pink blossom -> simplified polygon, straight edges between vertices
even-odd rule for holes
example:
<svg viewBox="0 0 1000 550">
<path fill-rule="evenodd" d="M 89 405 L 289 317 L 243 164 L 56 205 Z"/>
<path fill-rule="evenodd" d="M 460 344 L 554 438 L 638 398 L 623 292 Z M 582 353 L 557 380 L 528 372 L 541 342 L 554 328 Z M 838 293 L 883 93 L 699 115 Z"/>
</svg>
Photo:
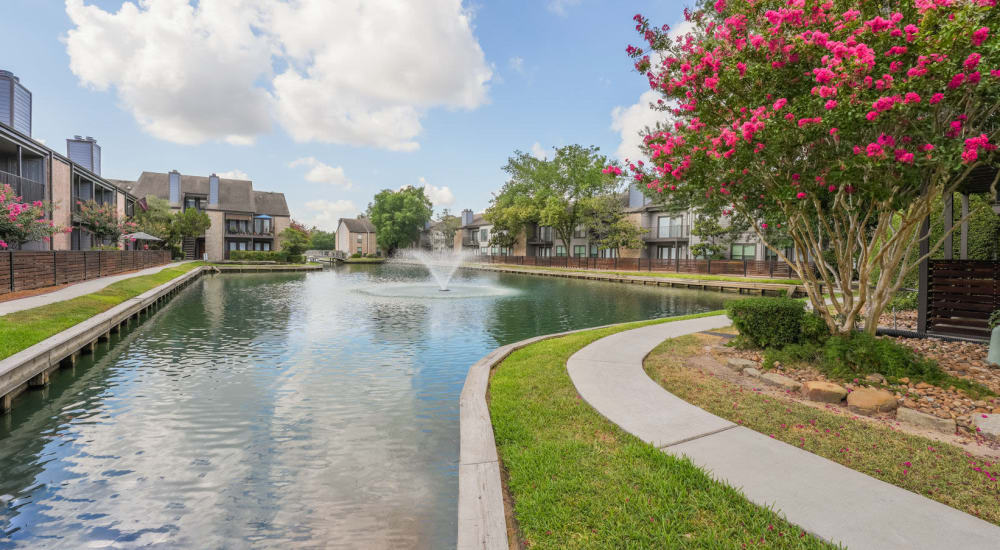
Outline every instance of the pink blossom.
<svg viewBox="0 0 1000 550">
<path fill-rule="evenodd" d="M 930 104 L 936 104 L 942 101 L 944 97 L 944 93 L 935 93 L 931 98 L 929 101 Z"/>
<path fill-rule="evenodd" d="M 934 149 L 935 147 L 933 144 L 927 143 L 919 148 L 923 151 L 928 152 Z"/>
<path fill-rule="evenodd" d="M 866 119 L 870 121 L 874 121 L 878 116 L 878 112 L 874 111 L 871 111 L 866 114 Z"/>
<path fill-rule="evenodd" d="M 837 101 L 835 100 L 828 100 L 825 104 L 825 109 L 830 110 L 834 109 L 837 105 Z"/>
<path fill-rule="evenodd" d="M 828 186 L 828 190 L 829 192 L 833 192 L 837 190 L 836 186 L 831 184 L 831 185 Z"/>
<path fill-rule="evenodd" d="M 883 148 L 879 144 L 875 143 L 869 143 L 866 148 L 866 152 L 868 157 L 875 157 L 884 155 Z"/>
<path fill-rule="evenodd" d="M 829 135 L 834 136 L 836 135 L 839 130 L 837 127 L 832 127 L 829 132 Z"/>
<path fill-rule="evenodd" d="M 779 98 L 773 105 L 773 109 L 776 111 L 781 110 L 787 103 L 787 99 L 785 98 Z"/>
<path fill-rule="evenodd" d="M 955 89 L 959 87 L 965 81 L 966 75 L 962 73 L 957 73 L 959 74 L 954 75 L 951 80 L 948 84 L 948 88 Z"/>
<path fill-rule="evenodd" d="M 988 38 L 990 30 L 988 27 L 983 27 L 978 29 L 972 33 L 972 44 L 975 46 L 980 46 Z"/>
<path fill-rule="evenodd" d="M 796 198 L 801 199 L 807 198 L 806 197 L 806 193 L 804 192 L 799 192 L 798 194 L 797 192 Z"/>
<path fill-rule="evenodd" d="M 760 224 L 761 228 L 766 229 L 768 226 L 768 224 L 766 223 L 762 223 Z"/>
<path fill-rule="evenodd" d="M 978 65 L 981 59 L 981 55 L 978 53 L 971 53 L 966 59 L 963 63 L 963 65 L 967 70 L 971 71 L 975 69 Z"/>
<path fill-rule="evenodd" d="M 975 71 L 968 74 L 966 78 L 967 78 L 968 83 L 973 84 L 980 82 L 981 78 L 981 74 L 979 71 Z"/>
<path fill-rule="evenodd" d="M 912 92 L 907 92 L 904 97 L 904 103 L 918 103 L 922 100 L 919 94 Z"/>
</svg>

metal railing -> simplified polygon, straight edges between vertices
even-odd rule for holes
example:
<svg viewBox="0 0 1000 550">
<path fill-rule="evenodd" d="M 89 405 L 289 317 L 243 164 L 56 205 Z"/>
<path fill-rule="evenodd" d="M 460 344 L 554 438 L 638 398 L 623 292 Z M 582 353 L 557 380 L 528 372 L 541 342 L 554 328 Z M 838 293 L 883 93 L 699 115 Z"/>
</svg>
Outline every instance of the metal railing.
<svg viewBox="0 0 1000 550">
<path fill-rule="evenodd" d="M 11 186 L 17 196 L 21 196 L 23 202 L 31 202 L 44 200 L 45 196 L 45 188 L 44 184 L 6 172 L 0 171 L 0 188 L 5 184 Z"/>
<path fill-rule="evenodd" d="M 690 236 L 690 225 L 677 225 L 661 226 L 655 225 L 646 227 L 646 232 L 643 236 L 645 240 L 654 240 L 667 239 L 686 238 Z"/>
</svg>

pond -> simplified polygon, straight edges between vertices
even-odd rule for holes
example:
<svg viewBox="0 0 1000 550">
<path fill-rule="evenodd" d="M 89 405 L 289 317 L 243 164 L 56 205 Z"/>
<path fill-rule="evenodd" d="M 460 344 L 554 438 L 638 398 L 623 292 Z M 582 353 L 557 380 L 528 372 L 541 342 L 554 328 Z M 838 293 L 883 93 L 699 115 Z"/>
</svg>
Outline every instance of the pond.
<svg viewBox="0 0 1000 550">
<path fill-rule="evenodd" d="M 306 274 L 230 274 L 202 277 L 144 322 L 53 377 L 48 389 L 21 394 L 11 414 L 0 417 L 0 548 L 238 548 L 251 547 L 454 548 L 456 529 L 458 438 L 458 398 L 468 367 L 495 347 L 536 335 L 619 322 L 715 310 L 733 296 L 707 292 L 462 270 L 455 276 L 455 288 L 466 292 L 411 296 L 408 287 L 428 282 L 426 269 L 387 264 L 379 266 L 348 266 Z"/>
</svg>

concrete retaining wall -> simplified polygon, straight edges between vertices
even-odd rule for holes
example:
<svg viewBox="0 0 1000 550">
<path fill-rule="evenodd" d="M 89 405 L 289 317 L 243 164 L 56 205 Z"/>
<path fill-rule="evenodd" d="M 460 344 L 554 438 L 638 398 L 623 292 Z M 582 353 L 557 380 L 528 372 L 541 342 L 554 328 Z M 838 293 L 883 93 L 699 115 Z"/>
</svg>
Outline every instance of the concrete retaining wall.
<svg viewBox="0 0 1000 550">
<path fill-rule="evenodd" d="M 29 387 L 46 385 L 50 373 L 63 365 L 70 365 L 74 363 L 79 353 L 93 352 L 96 342 L 109 338 L 111 332 L 116 332 L 148 310 L 164 302 L 205 272 L 214 270 L 209 266 L 201 266 L 181 276 L 117 305 L 112 308 L 0 361 L 0 414 L 11 408 L 14 397 Z"/>
</svg>

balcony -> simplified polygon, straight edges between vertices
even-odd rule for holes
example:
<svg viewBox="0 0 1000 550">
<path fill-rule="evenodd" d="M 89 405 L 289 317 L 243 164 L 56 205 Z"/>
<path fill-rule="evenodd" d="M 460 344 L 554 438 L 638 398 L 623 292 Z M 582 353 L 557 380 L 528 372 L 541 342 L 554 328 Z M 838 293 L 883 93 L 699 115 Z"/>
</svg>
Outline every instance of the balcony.
<svg viewBox="0 0 1000 550">
<path fill-rule="evenodd" d="M 474 247 L 479 248 L 480 244 L 479 240 L 475 238 L 463 237 L 462 242 L 462 247 Z"/>
<path fill-rule="evenodd" d="M 666 225 L 664 226 L 643 227 L 647 231 L 643 236 L 644 241 L 649 242 L 659 242 L 668 241 L 687 240 L 690 236 L 690 225 Z"/>
<path fill-rule="evenodd" d="M 0 188 L 5 184 L 11 186 L 17 196 L 21 196 L 23 202 L 31 203 L 31 202 L 44 200 L 45 196 L 45 188 L 44 184 L 25 178 L 6 172 L 0 171 Z"/>
</svg>

